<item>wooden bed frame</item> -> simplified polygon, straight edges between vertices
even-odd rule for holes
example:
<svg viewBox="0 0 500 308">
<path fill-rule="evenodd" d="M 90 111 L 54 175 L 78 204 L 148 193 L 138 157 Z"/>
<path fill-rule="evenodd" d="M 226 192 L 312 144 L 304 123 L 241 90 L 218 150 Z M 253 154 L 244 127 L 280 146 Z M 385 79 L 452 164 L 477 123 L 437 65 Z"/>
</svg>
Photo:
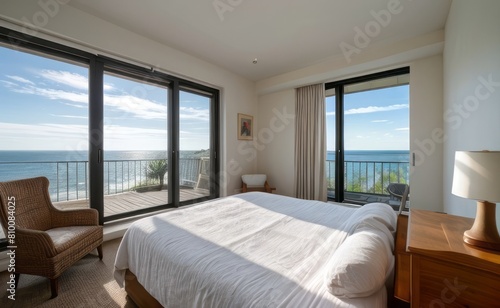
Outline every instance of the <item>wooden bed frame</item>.
<svg viewBox="0 0 500 308">
<path fill-rule="evenodd" d="M 125 290 L 128 296 L 132 299 L 135 304 L 140 307 L 157 308 L 164 308 L 153 296 L 151 296 L 148 292 L 138 281 L 136 276 L 129 270 L 127 268 L 125 275 Z"/>
</svg>

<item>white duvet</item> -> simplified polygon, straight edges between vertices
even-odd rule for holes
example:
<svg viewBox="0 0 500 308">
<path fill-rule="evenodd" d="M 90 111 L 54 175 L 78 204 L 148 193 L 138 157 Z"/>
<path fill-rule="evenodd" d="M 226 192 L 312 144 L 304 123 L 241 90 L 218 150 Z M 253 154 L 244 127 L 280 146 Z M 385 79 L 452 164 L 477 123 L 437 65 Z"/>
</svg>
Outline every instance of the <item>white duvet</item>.
<svg viewBox="0 0 500 308">
<path fill-rule="evenodd" d="M 165 307 L 376 307 L 385 307 L 387 300 L 385 286 L 369 297 L 349 299 L 338 298 L 329 293 L 324 280 L 327 264 L 334 251 L 361 223 L 375 219 L 377 228 L 384 228 L 389 238 L 395 229 L 396 215 L 390 206 L 382 204 L 372 204 L 359 208 L 315 201 L 309 201 L 265 193 L 253 192 L 218 199 L 190 207 L 142 219 L 134 223 L 126 232 L 118 250 L 115 265 L 115 279 L 123 287 L 125 270 L 130 269 L 147 291 Z"/>
</svg>

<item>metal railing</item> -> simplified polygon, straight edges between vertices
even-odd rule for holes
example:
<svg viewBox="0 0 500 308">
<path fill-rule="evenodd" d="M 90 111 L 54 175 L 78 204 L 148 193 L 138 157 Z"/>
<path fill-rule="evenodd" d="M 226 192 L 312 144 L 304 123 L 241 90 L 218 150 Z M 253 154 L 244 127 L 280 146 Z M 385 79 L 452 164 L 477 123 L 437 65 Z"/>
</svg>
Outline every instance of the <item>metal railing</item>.
<svg viewBox="0 0 500 308">
<path fill-rule="evenodd" d="M 49 190 L 53 202 L 88 199 L 89 195 L 88 189 L 89 185 L 88 166 L 88 161 L 47 161 L 45 162 L 0 162 L 0 181 L 4 181 L 41 176 L 47 177 L 50 183 Z M 106 160 L 103 162 L 104 166 L 104 194 L 109 195 L 121 193 L 133 190 L 142 187 L 159 183 L 149 177 L 147 167 L 150 162 L 158 159 L 142 159 L 140 160 Z M 198 178 L 199 167 L 201 158 L 180 158 L 179 162 L 180 178 L 180 185 L 194 187 Z M 165 174 L 165 184 L 167 184 L 167 177 Z"/>
<path fill-rule="evenodd" d="M 88 189 L 89 185 L 87 161 L 54 161 L 52 162 L 0 162 L 0 181 L 4 181 L 39 176 L 46 176 L 50 182 L 49 188 L 52 200 L 56 202 L 73 200 L 88 199 Z M 344 161 L 345 170 L 344 177 L 344 190 L 348 192 L 387 195 L 386 187 L 391 182 L 409 183 L 409 162 L 351 161 Z M 144 159 L 140 160 L 104 160 L 104 195 L 111 195 L 125 192 L 156 183 L 147 174 L 147 164 L 156 159 Z M 180 174 L 180 185 L 194 187 L 198 179 L 201 158 L 181 158 L 179 166 Z M 326 172 L 329 191 L 334 190 L 335 172 L 335 160 L 326 160 Z"/>
<path fill-rule="evenodd" d="M 348 192 L 384 195 L 389 195 L 385 188 L 391 183 L 409 183 L 409 162 L 372 161 L 344 161 L 344 191 Z M 333 191 L 335 188 L 335 160 L 326 160 L 326 170 L 328 190 Z"/>
</svg>

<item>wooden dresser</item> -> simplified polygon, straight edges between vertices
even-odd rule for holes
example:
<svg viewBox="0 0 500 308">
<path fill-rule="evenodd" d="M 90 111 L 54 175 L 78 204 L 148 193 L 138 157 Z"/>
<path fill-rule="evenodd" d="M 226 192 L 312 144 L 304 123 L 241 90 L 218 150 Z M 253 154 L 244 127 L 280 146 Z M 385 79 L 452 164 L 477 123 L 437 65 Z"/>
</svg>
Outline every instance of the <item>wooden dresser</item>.
<svg viewBox="0 0 500 308">
<path fill-rule="evenodd" d="M 471 227 L 474 219 L 420 210 L 411 209 L 408 218 L 401 215 L 398 219 L 398 228 L 395 253 L 396 254 L 395 297 L 411 303 L 411 307 L 500 307 L 500 253 L 473 248 L 463 242 L 463 232 Z M 403 231 L 407 222 L 407 234 Z"/>
</svg>

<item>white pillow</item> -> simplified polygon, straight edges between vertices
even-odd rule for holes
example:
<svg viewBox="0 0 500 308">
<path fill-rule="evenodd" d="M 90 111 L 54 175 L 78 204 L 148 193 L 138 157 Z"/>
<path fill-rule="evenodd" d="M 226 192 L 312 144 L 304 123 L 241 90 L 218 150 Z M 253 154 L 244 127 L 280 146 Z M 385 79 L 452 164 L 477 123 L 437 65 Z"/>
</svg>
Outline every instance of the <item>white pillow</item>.
<svg viewBox="0 0 500 308">
<path fill-rule="evenodd" d="M 391 250 L 389 240 L 382 232 L 374 230 L 368 231 L 363 230 L 355 233 L 350 236 L 344 241 L 333 255 L 328 265 L 325 280 L 328 289 L 330 293 L 338 297 L 345 297 L 350 298 L 370 296 L 379 290 L 384 285 L 394 266 L 394 257 Z"/>
<path fill-rule="evenodd" d="M 245 175 L 242 175 L 242 181 L 249 187 L 261 187 L 265 184 L 267 177 L 265 174 L 249 174 Z"/>
</svg>

